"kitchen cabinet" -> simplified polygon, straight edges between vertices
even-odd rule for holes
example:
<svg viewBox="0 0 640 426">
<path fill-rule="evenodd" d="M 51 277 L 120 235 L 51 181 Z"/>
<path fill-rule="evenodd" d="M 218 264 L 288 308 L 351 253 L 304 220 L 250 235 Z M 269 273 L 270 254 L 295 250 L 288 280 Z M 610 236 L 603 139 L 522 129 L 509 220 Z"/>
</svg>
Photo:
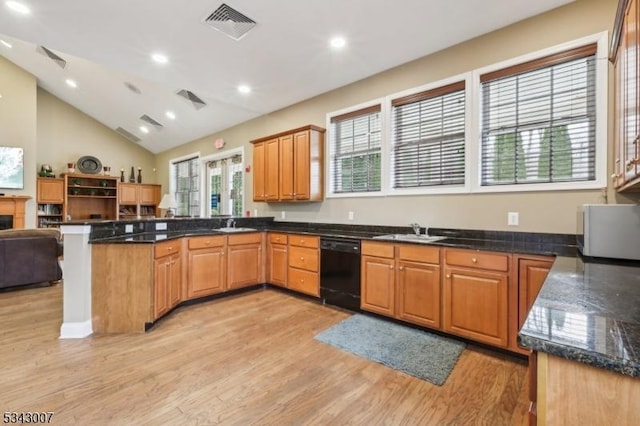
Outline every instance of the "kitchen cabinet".
<svg viewBox="0 0 640 426">
<path fill-rule="evenodd" d="M 612 177 L 612 182 L 617 191 L 640 190 L 640 119 L 639 115 L 640 91 L 640 73 L 638 60 L 640 53 L 640 26 L 638 0 L 620 0 L 613 32 L 612 42 L 610 50 L 610 59 L 614 65 L 615 84 L 614 121 L 615 125 L 614 158 L 614 173 Z"/>
<path fill-rule="evenodd" d="M 153 307 L 154 319 L 157 319 L 164 315 L 181 301 L 182 277 L 180 250 L 181 239 L 179 239 L 155 244 L 154 252 L 154 290 Z"/>
<path fill-rule="evenodd" d="M 200 236 L 188 238 L 188 245 L 187 276 L 187 298 L 189 299 L 206 296 L 224 291 L 226 287 L 225 285 L 226 275 L 226 259 L 225 255 L 226 243 L 224 236 Z"/>
<path fill-rule="evenodd" d="M 267 282 L 271 284 L 287 288 L 288 251 L 288 241 L 287 234 L 275 233 L 268 233 L 268 253 Z"/>
<path fill-rule="evenodd" d="M 118 210 L 120 219 L 130 219 L 140 217 L 157 217 L 158 211 L 157 207 L 160 201 L 161 185 L 147 184 L 125 183 L 118 183 Z"/>
<path fill-rule="evenodd" d="M 292 290 L 314 296 L 319 298 L 319 270 L 320 264 L 319 241 L 319 237 L 302 235 L 288 235 L 289 244 L 288 249 L 288 287 Z"/>
<path fill-rule="evenodd" d="M 392 317 L 409 322 L 434 328 L 440 328 L 440 298 L 440 249 L 434 246 L 396 245 L 385 243 L 362 241 L 361 276 L 361 309 Z"/>
<path fill-rule="evenodd" d="M 509 287 L 514 285 L 509 280 L 511 256 L 503 253 L 481 252 L 473 250 L 450 249 L 446 248 L 444 252 L 444 273 L 443 288 L 444 292 L 442 309 L 443 313 L 443 329 L 447 332 L 504 348 L 508 345 L 509 292 L 516 290 Z"/>
<path fill-rule="evenodd" d="M 227 242 L 228 263 L 227 264 L 227 289 L 230 290 L 260 284 L 264 282 L 263 247 L 263 233 L 242 233 L 244 234 L 229 235 Z"/>
<path fill-rule="evenodd" d="M 254 201 L 320 201 L 324 198 L 323 184 L 324 160 L 324 129 L 311 125 L 250 141 L 253 145 L 254 171 Z"/>
<path fill-rule="evenodd" d="M 45 222 L 63 222 L 64 190 L 64 179 L 56 178 L 37 178 L 37 190 L 36 194 L 37 210 L 37 227 L 46 227 Z"/>
</svg>

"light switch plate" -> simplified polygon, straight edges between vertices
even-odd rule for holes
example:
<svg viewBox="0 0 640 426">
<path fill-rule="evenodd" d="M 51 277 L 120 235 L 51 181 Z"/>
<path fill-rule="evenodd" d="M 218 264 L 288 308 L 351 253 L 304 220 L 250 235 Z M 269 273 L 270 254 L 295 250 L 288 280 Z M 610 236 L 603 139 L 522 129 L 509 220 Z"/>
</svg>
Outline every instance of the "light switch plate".
<svg viewBox="0 0 640 426">
<path fill-rule="evenodd" d="M 125 227 L 125 233 L 132 233 L 133 231 L 133 224 L 126 224 Z"/>
<path fill-rule="evenodd" d="M 350 220 L 354 220 L 354 213 L 353 211 L 349 211 L 348 214 L 348 219 Z"/>
<path fill-rule="evenodd" d="M 519 213 L 517 212 L 508 212 L 508 226 L 518 226 L 519 224 Z"/>
</svg>

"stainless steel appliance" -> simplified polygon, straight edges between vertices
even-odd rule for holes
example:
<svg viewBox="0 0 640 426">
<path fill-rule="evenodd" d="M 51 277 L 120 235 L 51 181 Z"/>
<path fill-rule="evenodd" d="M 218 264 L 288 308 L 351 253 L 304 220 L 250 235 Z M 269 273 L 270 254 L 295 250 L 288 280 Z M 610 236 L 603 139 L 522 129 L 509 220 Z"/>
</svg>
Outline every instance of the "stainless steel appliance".
<svg viewBox="0 0 640 426">
<path fill-rule="evenodd" d="M 584 256 L 619 259 L 640 260 L 640 205 L 630 204 L 604 205 L 591 205 L 583 205 L 579 210 L 577 240 L 579 249 Z"/>
<path fill-rule="evenodd" d="M 324 303 L 356 311 L 360 311 L 360 241 L 356 239 L 338 238 L 323 238 L 320 241 L 321 254 L 320 273 L 320 295 Z"/>
</svg>

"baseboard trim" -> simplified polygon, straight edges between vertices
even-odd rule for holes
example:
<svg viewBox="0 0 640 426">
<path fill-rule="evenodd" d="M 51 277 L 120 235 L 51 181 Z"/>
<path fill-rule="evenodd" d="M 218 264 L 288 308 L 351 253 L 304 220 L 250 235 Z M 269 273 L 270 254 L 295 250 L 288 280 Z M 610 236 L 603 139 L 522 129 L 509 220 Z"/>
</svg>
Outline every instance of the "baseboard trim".
<svg viewBox="0 0 640 426">
<path fill-rule="evenodd" d="M 83 322 L 65 323 L 61 324 L 60 335 L 59 339 L 75 339 L 84 338 L 90 336 L 93 332 L 91 319 Z"/>
</svg>

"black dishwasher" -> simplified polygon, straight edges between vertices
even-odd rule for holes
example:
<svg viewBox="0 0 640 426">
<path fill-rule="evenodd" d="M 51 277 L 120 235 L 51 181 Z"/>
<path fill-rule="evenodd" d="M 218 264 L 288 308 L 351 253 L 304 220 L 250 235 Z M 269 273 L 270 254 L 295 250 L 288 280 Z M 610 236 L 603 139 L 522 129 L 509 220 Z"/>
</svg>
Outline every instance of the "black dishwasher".
<svg viewBox="0 0 640 426">
<path fill-rule="evenodd" d="M 344 238 L 329 238 L 323 237 L 320 241 L 321 254 L 320 275 L 320 295 L 324 303 L 356 311 L 360 311 L 360 240 Z"/>
</svg>

